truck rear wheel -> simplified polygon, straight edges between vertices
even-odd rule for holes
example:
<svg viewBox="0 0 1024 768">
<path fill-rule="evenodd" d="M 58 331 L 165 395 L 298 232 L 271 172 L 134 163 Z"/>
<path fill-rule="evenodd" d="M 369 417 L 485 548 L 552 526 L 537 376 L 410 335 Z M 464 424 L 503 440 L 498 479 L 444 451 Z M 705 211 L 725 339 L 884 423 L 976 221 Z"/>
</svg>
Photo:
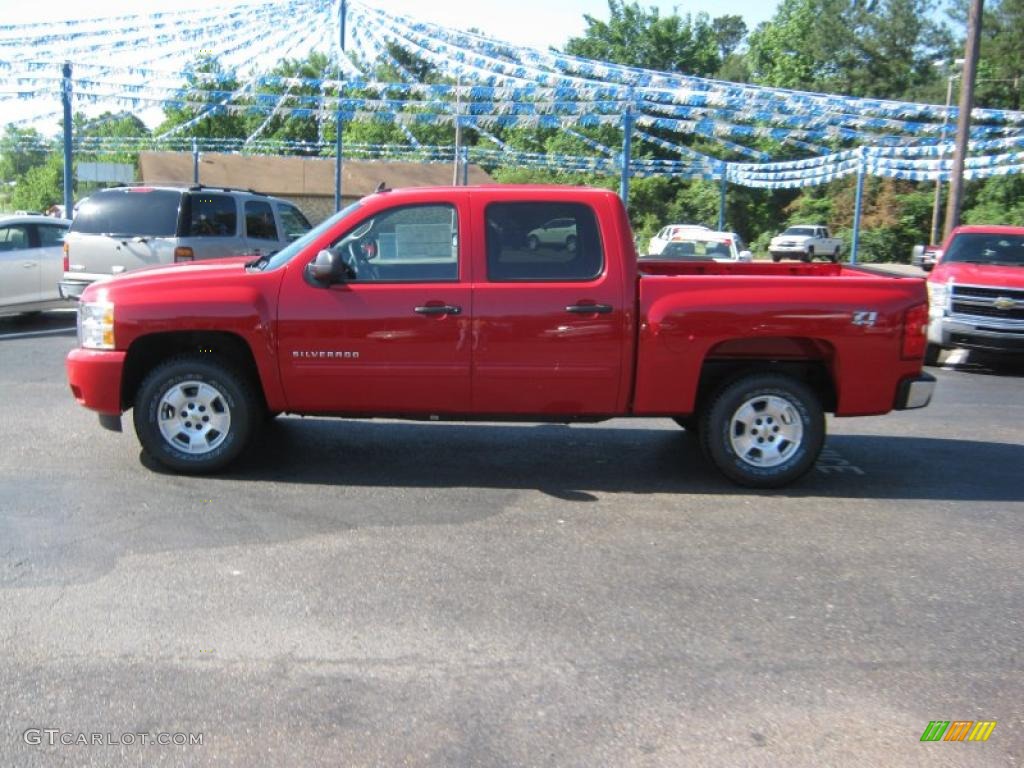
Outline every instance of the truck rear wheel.
<svg viewBox="0 0 1024 768">
<path fill-rule="evenodd" d="M 257 400 L 247 379 L 222 361 L 205 357 L 184 356 L 171 359 L 154 368 L 140 385 L 134 405 L 133 419 L 137 436 L 145 451 L 158 462 L 177 472 L 192 474 L 208 473 L 220 470 L 238 457 L 249 442 L 259 411 Z"/>
<path fill-rule="evenodd" d="M 815 393 L 802 382 L 785 375 L 759 373 L 749 375 L 724 386 L 703 413 L 701 420 L 701 443 L 707 456 L 726 477 L 742 485 L 757 488 L 775 488 L 789 484 L 809 471 L 818 457 L 824 442 L 825 426 L 823 409 Z"/>
<path fill-rule="evenodd" d="M 782 258 L 782 254 L 772 252 L 771 255 L 772 261 L 776 263 L 780 262 Z"/>
</svg>

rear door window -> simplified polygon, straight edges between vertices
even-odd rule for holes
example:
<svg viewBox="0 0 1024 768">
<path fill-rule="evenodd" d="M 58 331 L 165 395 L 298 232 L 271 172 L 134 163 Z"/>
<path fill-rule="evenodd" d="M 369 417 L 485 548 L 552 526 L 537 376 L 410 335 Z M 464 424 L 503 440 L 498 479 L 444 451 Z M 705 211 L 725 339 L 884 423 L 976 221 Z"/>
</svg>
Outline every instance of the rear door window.
<svg viewBox="0 0 1024 768">
<path fill-rule="evenodd" d="M 234 237 L 237 232 L 237 211 L 235 198 L 227 195 L 204 193 L 192 193 L 190 199 L 189 237 Z"/>
<path fill-rule="evenodd" d="M 278 240 L 277 230 L 271 206 L 267 201 L 246 201 L 245 207 L 246 236 L 253 239 L 272 240 Z"/>
<path fill-rule="evenodd" d="M 593 280 L 602 274 L 604 266 L 603 251 L 595 214 L 588 206 L 576 203 L 542 202 L 494 203 L 486 207 L 486 238 L 488 277 L 490 281 L 576 281 Z"/>
<path fill-rule="evenodd" d="M 98 192 L 88 198 L 79 205 L 71 227 L 72 232 L 89 234 L 162 237 L 172 237 L 176 235 L 181 191 L 140 188 L 130 188 Z"/>
</svg>

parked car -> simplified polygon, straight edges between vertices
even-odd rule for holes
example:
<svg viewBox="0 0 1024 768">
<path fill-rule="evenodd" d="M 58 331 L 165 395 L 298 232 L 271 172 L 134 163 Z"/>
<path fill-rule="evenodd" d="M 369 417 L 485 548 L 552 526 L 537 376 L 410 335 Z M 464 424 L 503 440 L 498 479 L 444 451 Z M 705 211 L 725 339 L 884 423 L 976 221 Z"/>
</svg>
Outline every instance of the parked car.
<svg viewBox="0 0 1024 768">
<path fill-rule="evenodd" d="M 645 261 L 657 259 L 701 261 L 752 261 L 752 253 L 748 250 L 741 250 L 743 243 L 734 232 L 720 232 L 702 228 L 685 230 L 674 235 L 672 240 L 667 243 L 658 255 L 650 255 L 643 257 Z"/>
<path fill-rule="evenodd" d="M 537 250 L 541 245 L 563 247 L 568 251 L 575 251 L 577 243 L 576 223 L 574 219 L 561 218 L 551 220 L 528 232 L 526 240 L 527 247 L 531 250 Z"/>
<path fill-rule="evenodd" d="M 1024 355 L 1024 227 L 974 225 L 955 228 L 943 245 L 939 259 L 934 267 L 924 266 L 930 272 L 927 281 L 930 304 L 926 364 L 936 364 L 941 350 L 957 347 Z"/>
<path fill-rule="evenodd" d="M 822 225 L 798 225 L 788 227 L 783 233 L 771 239 L 769 246 L 769 252 L 773 261 L 778 262 L 784 258 L 796 258 L 808 263 L 817 257 L 823 257 L 835 263 L 841 259 L 842 243 L 840 239 L 832 237 L 828 228 Z"/>
<path fill-rule="evenodd" d="M 682 235 L 686 232 L 698 230 L 708 231 L 709 228 L 703 225 L 681 224 L 676 224 L 663 227 L 649 242 L 647 250 L 647 255 L 660 255 L 665 246 L 674 238 Z"/>
<path fill-rule="evenodd" d="M 911 264 L 920 268 L 925 269 L 933 267 L 941 253 L 941 247 L 937 245 L 915 245 L 912 250 L 911 260 Z"/>
<path fill-rule="evenodd" d="M 66 359 L 70 390 L 79 403 L 100 413 L 101 425 L 119 431 L 122 412 L 132 408 L 135 430 L 146 453 L 175 472 L 215 472 L 238 458 L 266 416 L 279 412 L 366 417 L 387 415 L 435 420 L 489 419 L 591 421 L 621 416 L 670 416 L 696 430 L 714 466 L 737 483 L 764 488 L 787 484 L 812 469 L 824 442 L 826 410 L 841 416 L 871 415 L 928 405 L 935 379 L 921 370 L 927 309 L 924 281 L 829 265 L 801 265 L 796 269 L 757 263 L 691 263 L 654 260 L 658 274 L 639 275 L 627 213 L 619 196 L 607 189 L 530 186 L 420 188 L 379 192 L 355 203 L 272 257 L 223 259 L 201 264 L 140 270 L 89 286 L 79 305 L 80 345 Z M 573 219 L 578 237 L 576 251 L 509 244 L 501 233 L 532 230 L 553 219 Z"/>
<path fill-rule="evenodd" d="M 310 230 L 309 221 L 296 206 L 284 200 L 250 191 L 196 185 L 189 187 L 119 187 L 98 191 L 79 204 L 65 243 L 64 275 L 60 283 L 61 296 L 76 299 L 89 284 L 102 278 L 141 267 L 246 254 L 258 256 L 272 254 Z"/>
<path fill-rule="evenodd" d="M 39 311 L 68 306 L 59 298 L 58 283 L 61 278 L 63 259 L 63 240 L 71 221 L 41 215 L 0 216 L 0 313 L 18 313 Z"/>
</svg>

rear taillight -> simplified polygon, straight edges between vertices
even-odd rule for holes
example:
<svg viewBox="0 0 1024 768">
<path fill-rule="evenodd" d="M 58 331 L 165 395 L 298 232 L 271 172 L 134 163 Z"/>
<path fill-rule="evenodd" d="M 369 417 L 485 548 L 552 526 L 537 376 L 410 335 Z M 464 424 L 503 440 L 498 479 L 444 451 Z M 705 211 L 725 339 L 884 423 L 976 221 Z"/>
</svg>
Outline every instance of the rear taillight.
<svg viewBox="0 0 1024 768">
<path fill-rule="evenodd" d="M 925 352 L 927 340 L 928 304 L 919 304 L 907 310 L 904 315 L 902 347 L 901 355 L 905 359 L 918 359 L 923 358 Z"/>
<path fill-rule="evenodd" d="M 68 272 L 70 268 L 69 255 L 69 246 L 67 242 L 63 242 L 63 271 Z"/>
<path fill-rule="evenodd" d="M 174 253 L 174 263 L 189 262 L 194 261 L 194 253 L 192 248 L 180 246 L 175 248 Z"/>
</svg>

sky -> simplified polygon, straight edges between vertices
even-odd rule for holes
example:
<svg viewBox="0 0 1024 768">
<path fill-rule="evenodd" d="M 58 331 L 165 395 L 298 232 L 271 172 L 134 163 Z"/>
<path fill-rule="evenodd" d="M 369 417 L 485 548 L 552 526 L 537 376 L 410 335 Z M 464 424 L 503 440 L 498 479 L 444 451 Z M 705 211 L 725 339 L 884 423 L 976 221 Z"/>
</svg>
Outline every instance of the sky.
<svg viewBox="0 0 1024 768">
<path fill-rule="evenodd" d="M 388 12 L 401 14 L 449 27 L 464 29 L 474 27 L 493 37 L 526 46 L 545 48 L 549 46 L 561 47 L 570 37 L 580 35 L 585 28 L 584 13 L 603 19 L 608 19 L 608 0 L 483 0 L 425 3 L 421 0 L 363 0 L 366 4 Z M 228 0 L 103 0 L 99 3 L 85 3 L 80 0 L 52 0 L 41 6 L 19 0 L 0 0 L 0 24 L 36 22 L 75 18 L 109 16 L 239 4 Z M 638 0 L 642 7 L 657 7 L 663 15 L 706 12 L 712 17 L 728 13 L 742 16 L 750 29 L 771 17 L 778 5 L 778 0 L 734 0 L 726 5 L 717 0 L 691 0 L 687 2 L 674 2 L 663 0 Z M 46 8 L 46 15 L 41 18 L 40 8 Z"/>
</svg>

